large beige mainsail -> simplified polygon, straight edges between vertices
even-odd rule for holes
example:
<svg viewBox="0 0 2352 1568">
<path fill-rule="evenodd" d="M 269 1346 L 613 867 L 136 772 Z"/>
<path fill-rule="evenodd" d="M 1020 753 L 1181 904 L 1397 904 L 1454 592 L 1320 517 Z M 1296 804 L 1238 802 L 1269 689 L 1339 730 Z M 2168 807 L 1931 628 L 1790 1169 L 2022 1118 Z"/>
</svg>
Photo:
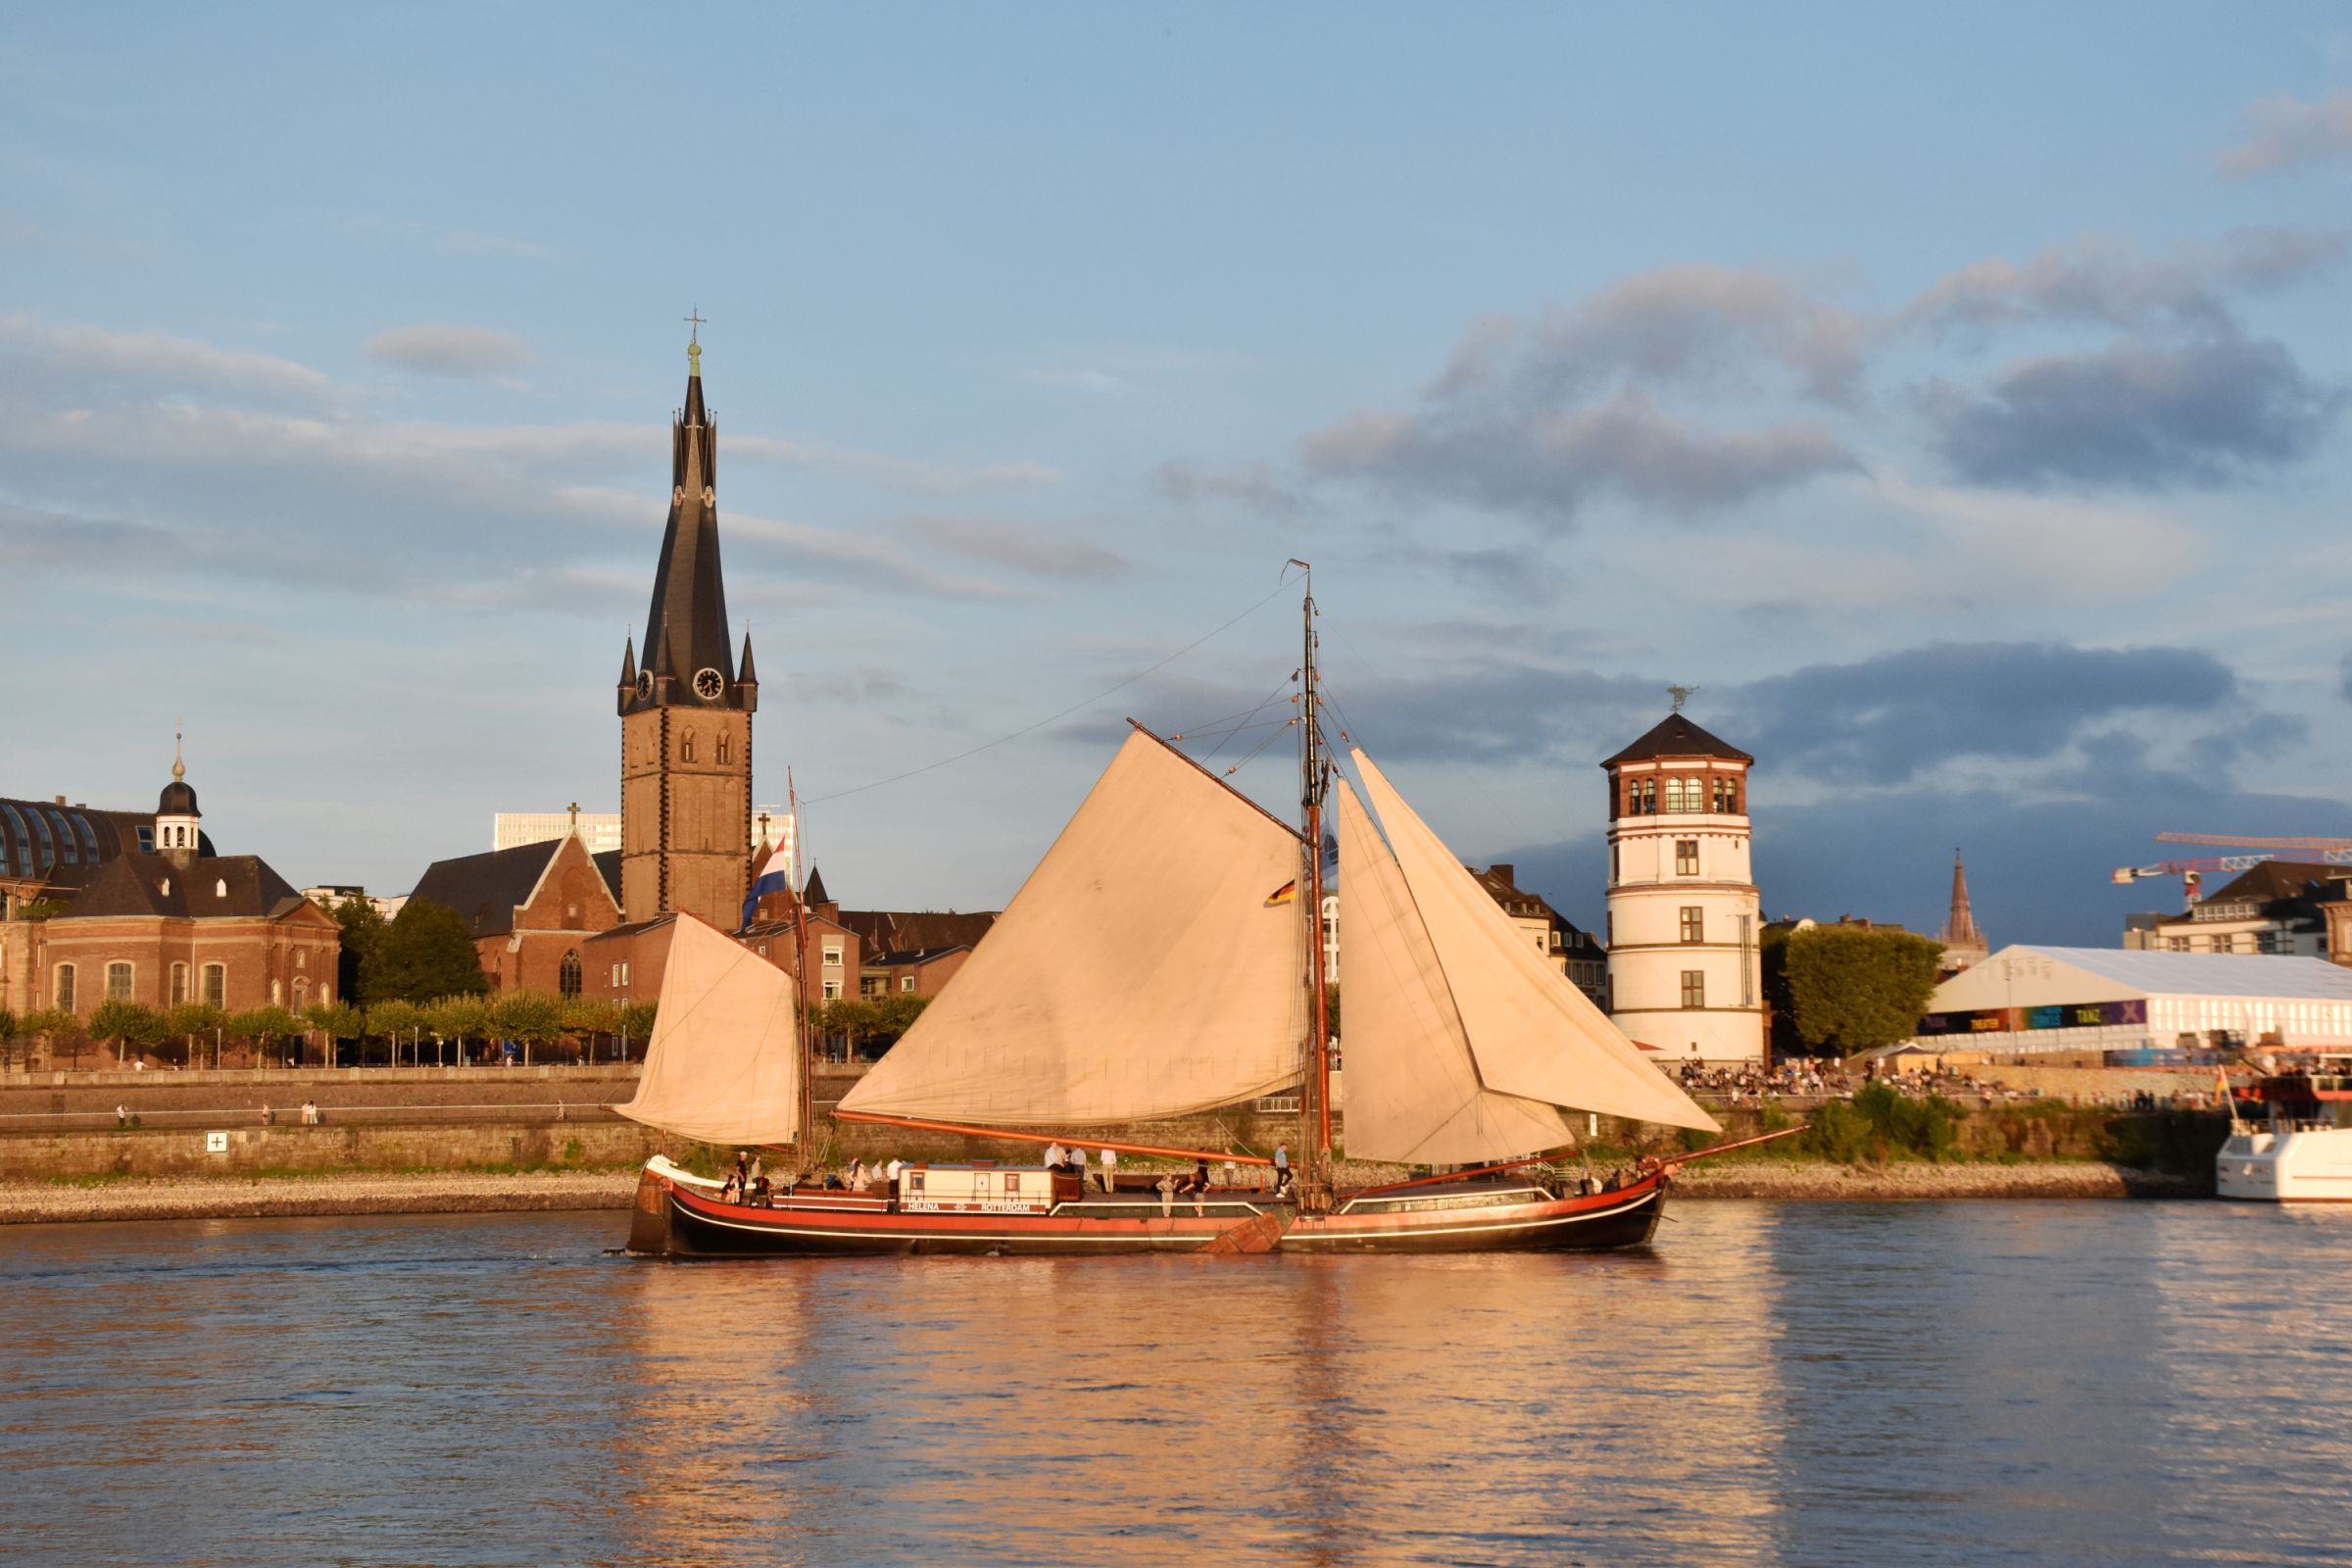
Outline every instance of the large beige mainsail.
<svg viewBox="0 0 2352 1568">
<path fill-rule="evenodd" d="M 900 1042 L 841 1102 L 845 1110 L 996 1125 L 1089 1126 L 1191 1113 L 1266 1093 L 1298 1080 L 1305 1028 L 1305 926 L 1296 886 L 1302 860 L 1297 835 L 1156 740 L 1141 732 L 1131 735 L 1048 854 L 959 972 Z"/>
<path fill-rule="evenodd" d="M 800 1051 L 796 1035 L 792 977 L 695 916 L 675 917 L 653 1033 L 636 1096 L 618 1113 L 685 1137 L 715 1143 L 778 1145 L 798 1138 Z"/>
<path fill-rule="evenodd" d="M 1339 782 L 1341 985 L 1345 1004 L 1345 1129 L 1347 1153 L 1355 1158 L 1421 1164 L 1484 1162 L 1561 1147 L 1573 1141 L 1571 1132 L 1554 1106 L 1484 1088 L 1446 977 L 1400 872 L 1350 787 Z"/>
<path fill-rule="evenodd" d="M 1544 1102 L 1674 1126 L 1719 1131 L 1716 1121 L 1642 1055 L 1637 1047 L 1514 927 L 1497 904 L 1406 804 L 1360 749 L 1351 752 L 1447 983 L 1482 1082 L 1488 1089 Z M 1350 932 L 1343 919 L 1343 960 Z"/>
</svg>

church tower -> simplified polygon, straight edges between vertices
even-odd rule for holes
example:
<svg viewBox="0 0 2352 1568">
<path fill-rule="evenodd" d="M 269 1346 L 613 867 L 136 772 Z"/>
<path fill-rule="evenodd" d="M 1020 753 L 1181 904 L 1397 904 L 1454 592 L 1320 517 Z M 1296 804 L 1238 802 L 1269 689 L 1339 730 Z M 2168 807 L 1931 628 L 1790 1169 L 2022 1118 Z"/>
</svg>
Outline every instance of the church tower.
<svg viewBox="0 0 2352 1568">
<path fill-rule="evenodd" d="M 1710 734 L 1680 711 L 1685 689 L 1677 689 L 1674 710 L 1642 737 L 1601 764 L 1609 774 L 1608 966 L 1611 1015 L 1622 1030 L 1670 1063 L 1692 1058 L 1715 1063 L 1757 1062 L 1767 1054 L 1761 987 L 1759 892 L 1752 879 L 1747 779 L 1753 758 Z"/>
<path fill-rule="evenodd" d="M 751 836 L 752 725 L 759 690 L 748 634 L 735 660 L 726 613 L 715 510 L 715 431 L 704 405 L 697 321 L 684 410 L 673 418 L 672 496 L 646 626 L 642 663 L 632 639 L 625 649 L 616 701 L 621 723 L 622 918 L 633 923 L 668 911 L 690 912 L 731 932 L 740 923 Z"/>
<path fill-rule="evenodd" d="M 1940 937 L 1944 950 L 1940 963 L 1939 977 L 1947 978 L 1984 960 L 1988 956 L 1988 946 L 1974 918 L 1960 851 L 1956 849 L 1949 911 Z"/>
</svg>

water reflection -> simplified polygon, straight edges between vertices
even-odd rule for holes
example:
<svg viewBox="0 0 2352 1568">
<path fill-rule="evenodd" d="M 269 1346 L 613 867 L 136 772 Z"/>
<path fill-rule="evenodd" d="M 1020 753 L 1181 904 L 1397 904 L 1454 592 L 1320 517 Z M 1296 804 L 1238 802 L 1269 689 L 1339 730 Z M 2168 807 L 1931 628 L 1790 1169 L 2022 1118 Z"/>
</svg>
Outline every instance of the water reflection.
<svg viewBox="0 0 2352 1568">
<path fill-rule="evenodd" d="M 611 1216 L 223 1222 L 14 1231 L 0 1259 L 17 1349 L 0 1395 L 0 1554 L 73 1562 L 1140 1563 L 2131 1561 L 2320 1559 L 2342 1552 L 2352 1515 L 2340 1489 L 2352 1398 L 2329 1282 L 2352 1257 L 2352 1227 L 2213 1204 L 1685 1205 L 1654 1254 L 1598 1258 L 930 1260 L 660 1265 L 609 1257 Z"/>
</svg>

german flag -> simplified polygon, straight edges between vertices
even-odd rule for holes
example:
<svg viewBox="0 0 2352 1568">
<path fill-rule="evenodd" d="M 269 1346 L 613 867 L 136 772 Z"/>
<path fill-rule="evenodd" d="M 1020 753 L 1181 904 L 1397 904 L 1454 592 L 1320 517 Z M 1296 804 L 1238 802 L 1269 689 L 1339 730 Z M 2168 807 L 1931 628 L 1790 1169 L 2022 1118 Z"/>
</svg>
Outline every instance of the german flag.
<svg viewBox="0 0 2352 1568">
<path fill-rule="evenodd" d="M 1264 906 L 1271 907 L 1289 904 L 1295 900 L 1298 890 L 1298 880 L 1293 879 L 1271 893 L 1264 902 Z"/>
</svg>

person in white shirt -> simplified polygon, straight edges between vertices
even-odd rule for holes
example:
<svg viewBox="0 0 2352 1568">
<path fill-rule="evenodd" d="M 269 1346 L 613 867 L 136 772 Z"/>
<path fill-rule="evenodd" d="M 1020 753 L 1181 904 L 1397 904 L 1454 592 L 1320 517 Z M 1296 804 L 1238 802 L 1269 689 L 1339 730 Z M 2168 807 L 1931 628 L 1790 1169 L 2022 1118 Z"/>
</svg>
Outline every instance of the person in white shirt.
<svg viewBox="0 0 2352 1568">
<path fill-rule="evenodd" d="M 1044 1161 L 1050 1169 L 1058 1169 L 1066 1162 L 1066 1153 L 1056 1140 L 1048 1146 L 1044 1153 Z"/>
<path fill-rule="evenodd" d="M 1105 1148 L 1101 1151 L 1102 1182 L 1104 1194 L 1114 1191 L 1118 1157 L 1115 1151 Z"/>
<path fill-rule="evenodd" d="M 886 1178 L 895 1191 L 903 1166 L 903 1162 L 895 1156 L 886 1166 Z"/>
</svg>

